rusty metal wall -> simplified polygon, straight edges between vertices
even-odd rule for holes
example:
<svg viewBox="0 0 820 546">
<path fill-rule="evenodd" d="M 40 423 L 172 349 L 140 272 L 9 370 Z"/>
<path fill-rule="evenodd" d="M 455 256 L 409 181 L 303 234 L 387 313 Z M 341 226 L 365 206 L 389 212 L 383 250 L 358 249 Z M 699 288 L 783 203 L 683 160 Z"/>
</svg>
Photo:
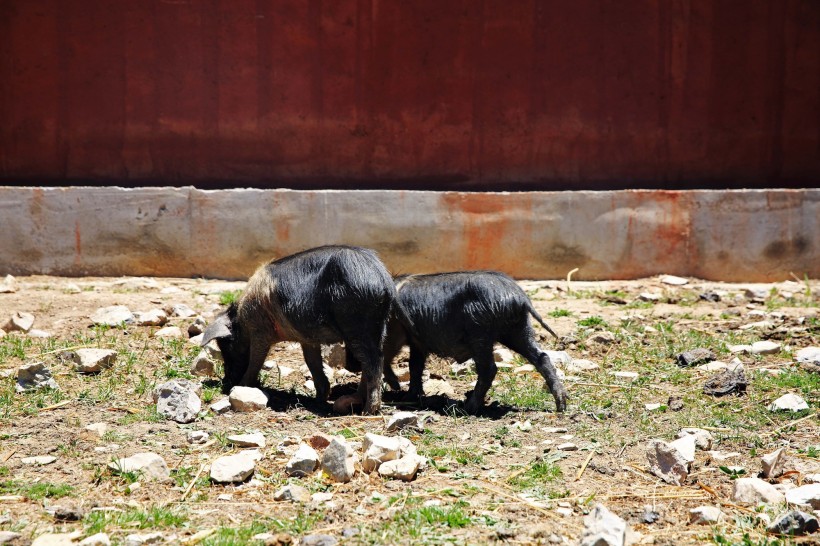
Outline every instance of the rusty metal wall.
<svg viewBox="0 0 820 546">
<path fill-rule="evenodd" d="M 815 0 L 145 0 L 5 0 L 0 3 L 0 182 L 7 184 L 112 183 L 217 186 L 480 189 L 559 189 L 641 187 L 813 187 L 820 177 L 820 3 Z"/>
</svg>

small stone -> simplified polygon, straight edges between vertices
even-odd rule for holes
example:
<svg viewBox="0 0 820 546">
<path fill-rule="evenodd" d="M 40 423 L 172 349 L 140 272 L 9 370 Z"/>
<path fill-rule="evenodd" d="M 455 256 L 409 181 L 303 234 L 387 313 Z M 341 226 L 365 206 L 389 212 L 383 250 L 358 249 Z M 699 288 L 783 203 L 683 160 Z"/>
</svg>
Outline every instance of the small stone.
<svg viewBox="0 0 820 546">
<path fill-rule="evenodd" d="M 532 424 L 530 420 L 527 420 L 523 422 L 517 421 L 513 423 L 513 427 L 524 432 L 526 432 L 532 429 Z"/>
<path fill-rule="evenodd" d="M 299 546 L 336 546 L 339 540 L 331 535 L 323 534 L 313 534 L 311 535 L 306 535 L 301 538 L 299 542 Z"/>
<path fill-rule="evenodd" d="M 570 442 L 566 442 L 566 443 L 559 444 L 556 448 L 557 450 L 562 451 L 577 451 L 579 447 L 575 444 Z"/>
<path fill-rule="evenodd" d="M 769 411 L 785 411 L 798 412 L 809 408 L 809 407 L 805 400 L 796 394 L 790 393 L 782 396 L 773 402 L 769 407 Z"/>
<path fill-rule="evenodd" d="M 614 371 L 616 372 L 611 372 L 614 377 L 628 382 L 633 382 L 639 378 L 639 374 L 637 372 L 627 371 Z"/>
<path fill-rule="evenodd" d="M 309 503 L 311 500 L 311 494 L 307 489 L 301 486 L 291 484 L 282 487 L 274 493 L 274 500 L 279 501 L 286 501 L 304 503 Z"/>
<path fill-rule="evenodd" d="M 72 353 L 73 359 L 76 365 L 75 370 L 81 373 L 98 373 L 113 366 L 116 362 L 117 352 L 109 349 L 102 349 L 86 348 L 84 349 L 78 349 Z"/>
<path fill-rule="evenodd" d="M 133 322 L 134 316 L 130 310 L 126 306 L 120 305 L 99 308 L 90 318 L 95 325 L 113 326 L 118 326 L 122 324 L 129 324 Z"/>
<path fill-rule="evenodd" d="M 649 464 L 649 469 L 652 473 L 668 483 L 675 485 L 682 485 L 687 479 L 689 470 L 690 460 L 675 446 L 660 440 L 653 440 L 648 443 L 646 454 Z"/>
<path fill-rule="evenodd" d="M 34 362 L 20 367 L 17 371 L 17 382 L 15 388 L 17 392 L 23 392 L 35 389 L 48 388 L 57 390 L 61 389 L 53 377 L 50 369 L 46 367 L 44 363 L 40 362 Z"/>
<path fill-rule="evenodd" d="M 531 364 L 524 364 L 513 369 L 513 373 L 518 374 L 528 373 L 536 371 L 535 370 L 535 366 Z"/>
<path fill-rule="evenodd" d="M 786 513 L 779 515 L 771 525 L 767 528 L 768 532 L 775 534 L 793 536 L 801 536 L 817 532 L 820 528 L 820 524 L 817 518 L 807 513 L 797 510 L 793 510 Z"/>
<path fill-rule="evenodd" d="M 820 347 L 811 346 L 798 350 L 795 356 L 796 361 L 799 363 L 820 363 Z"/>
<path fill-rule="evenodd" d="M 421 465 L 426 462 L 426 458 L 415 454 L 408 454 L 398 459 L 387 461 L 379 465 L 378 470 L 379 474 L 384 477 L 389 478 L 399 479 L 403 481 L 412 481 L 415 477 Z"/>
<path fill-rule="evenodd" d="M 18 289 L 16 280 L 11 274 L 7 274 L 1 282 L 0 280 L 0 293 L 15 293 Z"/>
<path fill-rule="evenodd" d="M 182 318 L 189 318 L 198 314 L 192 309 L 188 306 L 184 304 L 175 304 L 165 309 L 167 313 L 172 316 Z"/>
<path fill-rule="evenodd" d="M 496 363 L 500 362 L 511 363 L 515 358 L 515 354 L 506 347 L 496 347 L 493 352 L 493 356 Z"/>
<path fill-rule="evenodd" d="M 804 477 L 804 482 L 809 484 L 814 483 L 820 483 L 820 473 L 815 473 L 811 474 L 806 474 Z"/>
<path fill-rule="evenodd" d="M 650 302 L 656 302 L 660 301 L 662 297 L 660 294 L 648 292 L 641 292 L 638 297 L 641 301 Z"/>
<path fill-rule="evenodd" d="M 110 546 L 111 542 L 109 536 L 105 533 L 101 532 L 90 536 L 86 538 L 79 542 L 79 546 Z"/>
<path fill-rule="evenodd" d="M 654 411 L 662 408 L 663 407 L 661 403 L 648 403 L 644 405 L 646 410 L 649 411 Z"/>
<path fill-rule="evenodd" d="M 752 347 L 751 345 L 739 344 L 741 345 L 730 345 L 727 347 L 730 353 L 736 354 L 741 353 L 751 353 Z"/>
<path fill-rule="evenodd" d="M 349 482 L 352 478 L 355 472 L 355 453 L 343 437 L 336 436 L 325 450 L 321 462 L 322 469 L 333 481 L 345 483 Z"/>
<path fill-rule="evenodd" d="M 193 430 L 188 432 L 187 437 L 188 443 L 193 444 L 203 444 L 207 442 L 210 436 L 208 432 L 200 430 Z"/>
<path fill-rule="evenodd" d="M 54 518 L 58 521 L 78 521 L 82 520 L 85 514 L 81 508 L 74 506 L 70 506 L 58 506 L 54 507 Z"/>
<path fill-rule="evenodd" d="M 266 445 L 266 441 L 264 436 L 260 431 L 255 433 L 245 434 L 233 434 L 227 436 L 227 441 L 239 447 L 253 447 L 264 448 Z"/>
<path fill-rule="evenodd" d="M 208 351 L 202 350 L 195 358 L 191 367 L 191 374 L 196 376 L 207 377 L 212 377 L 216 375 L 216 363 L 210 357 Z"/>
<path fill-rule="evenodd" d="M 573 359 L 569 364 L 565 365 L 564 369 L 567 373 L 572 374 L 582 373 L 594 371 L 599 369 L 599 365 L 589 360 L 585 359 Z"/>
<path fill-rule="evenodd" d="M 28 332 L 32 327 L 35 319 L 33 314 L 25 312 L 14 312 L 8 321 L 2 328 L 5 332 L 17 331 Z"/>
<path fill-rule="evenodd" d="M 286 465 L 286 473 L 290 476 L 300 477 L 310 475 L 315 471 L 319 464 L 319 454 L 310 446 L 303 443 L 298 448 Z"/>
<path fill-rule="evenodd" d="M 595 333 L 587 339 L 587 342 L 595 343 L 605 345 L 615 343 L 616 339 L 615 335 L 612 332 L 604 330 L 606 331 L 600 331 Z"/>
<path fill-rule="evenodd" d="M 669 445 L 678 451 L 689 464 L 695 461 L 695 457 L 697 442 L 696 435 L 686 434 L 669 443 Z"/>
<path fill-rule="evenodd" d="M 27 334 L 30 338 L 47 339 L 52 337 L 52 334 L 50 332 L 38 329 L 30 329 Z"/>
<path fill-rule="evenodd" d="M 32 457 L 21 458 L 21 462 L 24 464 L 41 466 L 51 464 L 55 462 L 57 458 L 53 456 L 34 456 Z"/>
<path fill-rule="evenodd" d="M 378 435 L 366 432 L 363 444 L 363 448 L 364 454 L 362 462 L 362 466 L 364 471 L 369 473 L 377 470 L 382 463 L 388 461 L 400 458 L 407 453 L 415 453 L 415 449 L 412 444 L 408 439 L 398 436 L 390 437 Z"/>
<path fill-rule="evenodd" d="M 199 396 L 202 390 L 200 384 L 186 379 L 175 379 L 162 384 L 154 390 L 153 396 L 157 406 L 157 412 L 179 423 L 188 423 L 194 421 L 199 413 L 202 405 Z"/>
<path fill-rule="evenodd" d="M 669 409 L 673 411 L 681 411 L 684 407 L 684 403 L 682 397 L 676 396 L 670 396 L 667 402 Z"/>
<path fill-rule="evenodd" d="M 761 329 L 759 330 L 771 329 L 775 327 L 774 323 L 767 320 L 763 320 L 743 325 L 739 327 L 739 330 L 744 330 Z M 754 346 L 752 346 L 751 352 L 753 352 Z"/>
<path fill-rule="evenodd" d="M 711 377 L 704 383 L 703 392 L 708 395 L 719 397 L 731 394 L 742 395 L 746 393 L 747 382 L 743 368 L 737 368 L 733 369 L 727 369 Z"/>
<path fill-rule="evenodd" d="M 672 275 L 665 275 L 660 278 L 660 282 L 664 284 L 675 286 L 682 286 L 688 284 L 688 279 Z"/>
<path fill-rule="evenodd" d="M 213 412 L 218 415 L 225 413 L 231 409 L 231 401 L 227 398 L 223 398 L 209 405 L 209 409 Z"/>
<path fill-rule="evenodd" d="M 84 429 L 95 434 L 100 437 L 102 437 L 105 435 L 109 428 L 107 424 L 103 422 L 99 422 L 97 423 L 93 423 L 86 426 Z"/>
<path fill-rule="evenodd" d="M 681 438 L 686 435 L 690 435 L 694 436 L 696 445 L 699 448 L 705 451 L 711 450 L 713 443 L 713 436 L 709 431 L 698 428 L 688 427 L 681 429 L 677 435 L 677 438 Z"/>
<path fill-rule="evenodd" d="M 164 480 L 170 476 L 170 472 L 164 459 L 159 454 L 148 452 L 136 454 L 130 457 L 118 459 L 109 463 L 107 467 L 118 473 L 139 472 L 145 477 L 158 480 Z"/>
<path fill-rule="evenodd" d="M 584 527 L 582 536 L 580 542 L 580 546 L 624 546 L 626 541 L 627 525 L 625 521 L 611 512 L 601 504 L 596 504 L 590 513 L 584 517 Z"/>
<path fill-rule="evenodd" d="M 797 487 L 786 492 L 785 498 L 788 503 L 799 505 L 809 505 L 815 510 L 820 510 L 820 483 L 814 483 Z"/>
<path fill-rule="evenodd" d="M 781 350 L 781 344 L 770 341 L 757 341 L 752 344 L 751 353 L 754 354 L 760 354 L 764 355 L 775 354 L 779 353 Z"/>
<path fill-rule="evenodd" d="M 189 325 L 187 330 L 189 337 L 194 337 L 202 334 L 207 324 L 205 320 L 201 316 L 197 316 L 194 321 Z"/>
<path fill-rule="evenodd" d="M 706 301 L 715 302 L 715 303 L 720 302 L 722 297 L 720 293 L 716 291 L 709 291 L 699 294 L 699 299 Z"/>
<path fill-rule="evenodd" d="M 232 483 L 243 482 L 253 474 L 255 469 L 255 462 L 254 457 L 246 452 L 240 452 L 239 454 L 220 457 L 211 464 L 210 472 L 210 476 L 213 481 L 219 483 Z"/>
<path fill-rule="evenodd" d="M 763 480 L 751 477 L 753 478 L 739 478 L 733 481 L 733 485 L 732 500 L 739 503 L 757 505 L 761 503 L 776 504 L 784 502 L 785 498 L 774 486 Z"/>
<path fill-rule="evenodd" d="M 720 508 L 713 506 L 700 506 L 689 511 L 689 523 L 693 524 L 706 525 L 716 524 L 722 520 L 724 516 Z"/>
<path fill-rule="evenodd" d="M 176 326 L 168 326 L 154 332 L 153 337 L 157 338 L 166 339 L 179 339 L 183 338 L 183 334 L 180 328 Z"/>
<path fill-rule="evenodd" d="M 38 536 L 31 544 L 31 546 L 73 546 L 77 543 L 73 542 L 83 534 L 80 532 L 75 532 L 71 533 L 45 533 Z"/>
<path fill-rule="evenodd" d="M 451 384 L 444 380 L 434 379 L 429 379 L 423 383 L 423 387 L 424 391 L 427 396 L 441 396 L 452 399 L 456 399 L 456 393 Z"/>
<path fill-rule="evenodd" d="M 251 387 L 236 386 L 231 389 L 229 396 L 231 407 L 235 412 L 249 412 L 261 410 L 267 408 L 268 398 L 260 389 Z"/>
<path fill-rule="evenodd" d="M 716 451 L 708 451 L 709 456 L 716 461 L 726 461 L 740 456 L 740 453 L 734 452 L 726 452 Z"/>
<path fill-rule="evenodd" d="M 168 318 L 165 312 L 160 309 L 153 309 L 146 312 L 137 312 L 133 313 L 133 323 L 137 326 L 162 326 L 168 322 Z"/>
<path fill-rule="evenodd" d="M 699 365 L 696 368 L 701 371 L 708 372 L 719 372 L 727 369 L 730 366 L 726 363 L 721 361 L 712 361 L 707 363 Z"/>
<path fill-rule="evenodd" d="M 408 429 L 423 430 L 423 426 L 421 423 L 418 415 L 412 412 L 397 412 L 391 416 L 387 423 L 386 428 L 386 432 L 393 432 Z"/>
<path fill-rule="evenodd" d="M 676 359 L 678 367 L 690 367 L 705 363 L 706 362 L 714 360 L 715 356 L 711 350 L 706 348 L 697 348 L 692 350 L 686 351 L 677 355 Z"/>
<path fill-rule="evenodd" d="M 785 448 L 781 448 L 773 452 L 762 457 L 762 473 L 764 478 L 775 478 L 782 475 L 786 459 L 785 454 Z"/>
<path fill-rule="evenodd" d="M 554 366 L 565 367 L 570 364 L 573 360 L 571 356 L 565 351 L 546 350 L 544 352 L 549 358 L 551 362 Z"/>
</svg>

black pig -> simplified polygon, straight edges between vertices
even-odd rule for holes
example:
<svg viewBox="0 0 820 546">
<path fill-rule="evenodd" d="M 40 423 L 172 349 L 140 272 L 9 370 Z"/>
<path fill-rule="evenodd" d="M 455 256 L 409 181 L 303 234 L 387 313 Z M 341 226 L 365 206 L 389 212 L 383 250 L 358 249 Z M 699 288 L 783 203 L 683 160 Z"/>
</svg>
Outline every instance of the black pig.
<svg viewBox="0 0 820 546">
<path fill-rule="evenodd" d="M 343 341 L 350 358 L 361 363 L 363 370 L 359 391 L 366 413 L 378 413 L 381 402 L 383 355 L 382 345 L 391 308 L 397 303 L 397 294 L 392 278 L 374 252 L 368 249 L 345 246 L 324 246 L 305 251 L 273 261 L 260 267 L 249 280 L 243 295 L 203 331 L 202 346 L 215 338 L 223 356 L 225 372 L 223 386 L 227 392 L 234 385 L 249 386 L 258 383 L 258 376 L 272 344 L 282 341 L 295 341 L 301 344 L 305 361 L 312 374 L 318 400 L 326 402 L 331 387 L 322 367 L 321 345 Z"/>
<path fill-rule="evenodd" d="M 412 328 L 406 327 L 401 320 L 391 318 L 384 346 L 385 379 L 393 389 L 398 389 L 398 382 L 390 365 L 403 345 L 410 346 L 410 381 L 409 396 L 418 397 L 423 394 L 422 375 L 427 356 L 431 353 L 463 362 L 471 358 L 475 361 L 478 378 L 475 388 L 466 401 L 466 410 L 472 414 L 478 413 L 483 406 L 485 397 L 498 371 L 493 356 L 493 346 L 497 341 L 523 356 L 532 363 L 544 378 L 560 413 L 566 410 L 567 393 L 547 354 L 542 351 L 535 341 L 535 334 L 529 320 L 530 314 L 553 336 L 558 337 L 534 309 L 530 300 L 514 280 L 502 273 L 490 271 L 474 271 L 397 277 L 395 281 L 400 301 L 412 324 Z"/>
</svg>

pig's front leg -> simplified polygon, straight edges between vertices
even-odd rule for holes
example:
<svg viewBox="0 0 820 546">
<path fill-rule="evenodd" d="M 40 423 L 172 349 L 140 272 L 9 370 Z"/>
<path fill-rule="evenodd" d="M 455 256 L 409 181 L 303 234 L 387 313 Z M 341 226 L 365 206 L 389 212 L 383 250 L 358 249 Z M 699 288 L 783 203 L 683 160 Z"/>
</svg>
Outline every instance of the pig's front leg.
<svg viewBox="0 0 820 546">
<path fill-rule="evenodd" d="M 302 346 L 303 357 L 311 373 L 316 392 L 316 399 L 321 402 L 325 402 L 329 399 L 330 387 L 329 381 L 324 372 L 320 345 L 307 344 L 303 343 Z"/>
</svg>

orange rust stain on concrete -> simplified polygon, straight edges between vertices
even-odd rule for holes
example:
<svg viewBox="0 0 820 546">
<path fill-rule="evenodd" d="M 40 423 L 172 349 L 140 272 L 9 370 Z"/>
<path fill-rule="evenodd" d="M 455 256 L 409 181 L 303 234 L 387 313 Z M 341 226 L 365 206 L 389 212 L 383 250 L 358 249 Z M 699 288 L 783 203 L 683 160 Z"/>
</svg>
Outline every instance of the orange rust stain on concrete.
<svg viewBox="0 0 820 546">
<path fill-rule="evenodd" d="M 444 194 L 442 201 L 447 209 L 460 217 L 464 227 L 461 234 L 463 238 L 462 244 L 452 246 L 464 248 L 462 262 L 464 269 L 499 269 L 499 264 L 507 261 L 504 256 L 511 242 L 506 239 L 512 231 L 509 225 L 508 209 L 510 208 L 510 201 L 505 202 L 496 195 L 476 193 L 466 194 Z"/>
<path fill-rule="evenodd" d="M 79 220 L 75 220 L 75 257 L 74 262 L 75 266 L 80 264 L 82 252 L 81 238 L 81 234 Z"/>
</svg>

